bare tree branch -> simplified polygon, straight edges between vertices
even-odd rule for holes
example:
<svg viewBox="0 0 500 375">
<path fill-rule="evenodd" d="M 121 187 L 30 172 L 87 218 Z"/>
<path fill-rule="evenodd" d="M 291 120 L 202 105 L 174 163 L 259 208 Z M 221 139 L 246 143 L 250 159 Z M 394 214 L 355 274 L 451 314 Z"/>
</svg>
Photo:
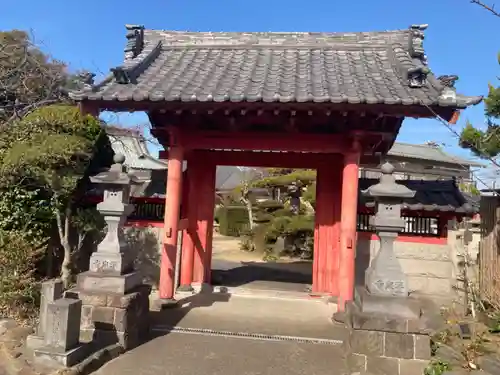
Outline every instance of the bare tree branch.
<svg viewBox="0 0 500 375">
<path fill-rule="evenodd" d="M 470 0 L 470 2 L 479 6 L 488 11 L 492 14 L 497 17 L 500 17 L 500 12 L 495 10 L 495 4 L 493 4 L 489 5 L 480 0 Z"/>
<path fill-rule="evenodd" d="M 0 32 L 0 125 L 8 125 L 14 120 L 21 118 L 40 107 L 60 102 L 68 102 L 68 89 L 77 87 L 82 85 L 84 79 L 82 75 L 74 75 L 69 73 L 65 64 L 44 53 L 34 42 L 34 37 L 23 31 L 14 30 L 6 32 Z"/>
</svg>

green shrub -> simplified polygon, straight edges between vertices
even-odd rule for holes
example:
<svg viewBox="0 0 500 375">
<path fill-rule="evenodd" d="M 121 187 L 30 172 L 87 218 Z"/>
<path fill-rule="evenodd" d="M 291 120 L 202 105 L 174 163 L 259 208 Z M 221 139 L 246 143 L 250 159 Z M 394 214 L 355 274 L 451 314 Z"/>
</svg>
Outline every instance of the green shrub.
<svg viewBox="0 0 500 375">
<path fill-rule="evenodd" d="M 247 210 L 245 206 L 223 206 L 219 208 L 217 215 L 219 222 L 219 231 L 221 235 L 238 237 L 242 233 L 248 230 L 249 223 Z"/>
<path fill-rule="evenodd" d="M 36 243 L 26 237 L 26 234 L 20 231 L 2 231 L 0 233 L 0 316 L 5 316 L 27 318 L 31 316 L 36 312 L 39 301 L 39 284 L 34 275 L 36 269 L 35 264 L 40 257 L 45 251 L 47 245 L 43 242 Z"/>
</svg>

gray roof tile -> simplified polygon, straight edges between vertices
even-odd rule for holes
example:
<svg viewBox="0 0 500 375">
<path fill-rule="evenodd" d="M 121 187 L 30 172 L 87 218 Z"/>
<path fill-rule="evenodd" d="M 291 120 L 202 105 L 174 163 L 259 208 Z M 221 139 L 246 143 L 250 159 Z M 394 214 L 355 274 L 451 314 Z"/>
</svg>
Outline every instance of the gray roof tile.
<svg viewBox="0 0 500 375">
<path fill-rule="evenodd" d="M 408 158 L 441 162 L 476 167 L 483 167 L 484 165 L 478 162 L 464 159 L 457 156 L 451 155 L 443 151 L 440 147 L 426 144 L 412 144 L 399 142 L 395 142 L 392 147 L 388 152 L 388 156 L 394 156 Z"/>
<path fill-rule="evenodd" d="M 167 163 L 156 158 L 151 155 L 147 147 L 146 140 L 138 130 L 108 126 L 105 128 L 113 150 L 115 154 L 121 154 L 125 156 L 125 166 L 133 169 L 146 170 L 166 170 L 167 166 Z"/>
<path fill-rule="evenodd" d="M 403 180 L 397 182 L 417 192 L 414 197 L 405 201 L 403 208 L 413 211 L 430 211 L 455 212 L 465 214 L 469 214 L 477 212 L 478 208 L 470 197 L 463 194 L 452 180 L 439 180 L 435 181 L 417 180 Z M 359 178 L 359 188 L 360 192 L 358 197 L 360 205 L 373 208 L 375 203 L 372 198 L 367 197 L 361 194 L 362 191 L 379 182 L 379 179 L 369 179 Z"/>
<path fill-rule="evenodd" d="M 418 105 L 437 105 L 461 108 L 480 102 L 481 97 L 467 97 L 454 93 L 454 89 L 432 74 L 418 75 L 421 69 L 426 69 L 425 54 L 416 52 L 414 46 L 419 40 L 412 37 L 414 32 L 423 34 L 419 28 L 414 29 L 380 32 L 352 33 L 287 33 L 183 32 L 148 30 L 129 26 L 128 30 L 135 31 L 137 48 L 133 48 L 134 39 L 129 39 L 125 61 L 121 67 L 113 69 L 114 73 L 97 85 L 87 85 L 80 91 L 71 94 L 75 100 L 219 102 L 315 102 Z M 408 72 L 417 68 L 417 79 L 411 80 Z"/>
</svg>

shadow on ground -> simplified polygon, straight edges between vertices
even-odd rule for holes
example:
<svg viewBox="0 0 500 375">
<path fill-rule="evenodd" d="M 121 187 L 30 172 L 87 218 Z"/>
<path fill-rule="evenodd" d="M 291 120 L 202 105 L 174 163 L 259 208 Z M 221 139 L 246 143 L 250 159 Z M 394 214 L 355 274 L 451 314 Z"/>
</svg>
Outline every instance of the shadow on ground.
<svg viewBox="0 0 500 375">
<path fill-rule="evenodd" d="M 225 264 L 218 263 L 212 271 L 212 281 L 213 285 L 222 285 L 228 287 L 251 287 L 256 283 L 263 288 L 276 289 L 279 284 L 296 284 L 287 286 L 280 285 L 286 290 L 309 291 L 312 280 L 312 266 L 311 262 L 304 261 L 290 262 L 266 262 L 225 262 Z"/>
<path fill-rule="evenodd" d="M 191 310 L 203 307 L 210 307 L 215 303 L 224 302 L 228 302 L 232 296 L 229 293 L 221 292 L 216 293 L 208 290 L 202 290 L 201 292 L 181 299 L 177 304 L 159 311 L 150 311 L 151 325 L 153 327 L 161 325 L 163 327 L 176 327 Z M 169 333 L 168 328 L 161 331 L 163 332 L 151 331 L 151 339 L 168 334 Z"/>
</svg>

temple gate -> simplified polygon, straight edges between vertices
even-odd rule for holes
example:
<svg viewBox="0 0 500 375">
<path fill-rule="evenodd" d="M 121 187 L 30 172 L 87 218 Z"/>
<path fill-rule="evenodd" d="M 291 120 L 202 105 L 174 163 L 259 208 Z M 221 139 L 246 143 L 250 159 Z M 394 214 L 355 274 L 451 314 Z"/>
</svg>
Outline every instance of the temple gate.
<svg viewBox="0 0 500 375">
<path fill-rule="evenodd" d="M 153 133 L 168 151 L 168 170 L 163 250 L 161 264 L 160 298 L 166 301 L 174 298 L 174 277 L 178 231 L 186 229 L 181 262 L 181 287 L 189 289 L 193 283 L 209 283 L 216 165 L 317 168 L 317 203 L 313 273 L 313 291 L 338 297 L 340 308 L 353 299 L 359 166 L 364 163 L 377 162 L 391 147 L 405 117 L 456 119 L 458 111 L 481 101 L 482 97 L 467 97 L 456 93 L 454 87 L 457 76 L 434 76 L 428 68 L 422 44 L 426 25 L 414 25 L 405 30 L 361 33 L 224 33 L 178 32 L 147 30 L 140 26 L 128 26 L 125 61 L 101 83 L 95 85 L 90 74 L 85 83 L 72 97 L 79 102 L 83 111 L 97 116 L 100 110 L 123 111 L 146 111 L 153 127 Z M 186 190 L 183 195 L 183 161 L 188 165 Z M 181 217 L 181 200 L 184 208 L 185 219 Z"/>
</svg>

